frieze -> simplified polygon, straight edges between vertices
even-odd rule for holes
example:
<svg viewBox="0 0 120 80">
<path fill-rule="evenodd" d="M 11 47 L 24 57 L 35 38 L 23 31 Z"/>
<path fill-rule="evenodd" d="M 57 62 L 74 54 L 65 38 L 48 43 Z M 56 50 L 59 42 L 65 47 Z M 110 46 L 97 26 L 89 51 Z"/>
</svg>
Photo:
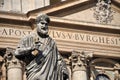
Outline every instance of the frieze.
<svg viewBox="0 0 120 80">
<path fill-rule="evenodd" d="M 101 45 L 105 44 L 103 45 L 115 46 L 119 46 L 120 48 L 120 37 L 109 36 L 101 35 L 94 34 L 88 33 L 90 34 L 86 33 L 74 32 L 61 31 L 57 30 L 51 30 L 49 33 L 51 36 L 52 37 L 55 39 L 66 40 L 66 41 L 70 41 L 74 42 L 72 41 L 79 42 L 87 43 L 98 44 L 103 44 Z"/>
<path fill-rule="evenodd" d="M 32 30 L 26 30 L 14 28 L 10 28 L 2 27 L 0 30 L 0 37 L 14 37 L 19 38 L 31 33 Z"/>
<path fill-rule="evenodd" d="M 64 31 L 50 29 L 49 34 L 50 36 L 56 40 L 58 39 L 61 40 L 65 41 L 78 42 L 84 43 L 97 44 L 107 45 L 111 46 L 115 46 L 120 47 L 120 36 L 113 36 L 101 35 L 88 33 L 78 32 Z M 0 32 L 0 37 L 4 37 L 15 38 L 20 38 L 26 35 L 31 33 L 32 31 L 32 29 L 21 29 L 23 28 L 19 29 L 15 28 L 1 27 Z"/>
</svg>

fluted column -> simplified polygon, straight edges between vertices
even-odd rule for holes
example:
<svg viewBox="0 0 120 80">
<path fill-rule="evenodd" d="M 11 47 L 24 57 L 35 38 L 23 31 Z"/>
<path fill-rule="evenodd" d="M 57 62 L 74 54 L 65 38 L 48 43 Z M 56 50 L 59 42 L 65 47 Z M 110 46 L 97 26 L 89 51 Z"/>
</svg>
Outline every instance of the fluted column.
<svg viewBox="0 0 120 80">
<path fill-rule="evenodd" d="M 71 58 L 72 64 L 72 80 L 88 80 L 87 71 L 87 60 L 89 56 L 92 56 L 88 54 L 83 53 L 85 52 L 80 52 L 74 51 L 73 50 Z"/>
<path fill-rule="evenodd" d="M 12 53 L 14 53 L 9 49 L 8 48 L 5 56 L 5 60 L 7 72 L 7 80 L 23 80 L 22 73 L 22 67 L 21 62 L 17 59 L 15 57 Z"/>
</svg>

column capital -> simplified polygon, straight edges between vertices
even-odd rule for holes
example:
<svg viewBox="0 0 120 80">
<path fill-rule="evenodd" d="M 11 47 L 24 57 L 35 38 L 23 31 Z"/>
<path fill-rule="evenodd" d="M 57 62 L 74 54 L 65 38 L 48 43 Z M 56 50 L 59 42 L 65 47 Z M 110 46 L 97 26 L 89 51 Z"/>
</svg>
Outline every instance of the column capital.
<svg viewBox="0 0 120 80">
<path fill-rule="evenodd" d="M 21 68 L 21 62 L 13 55 L 14 51 L 15 50 L 11 48 L 7 48 L 6 51 L 6 53 L 4 57 L 5 61 L 5 62 L 7 69 L 16 67 Z"/>
<path fill-rule="evenodd" d="M 7 48 L 6 50 L 6 54 L 4 56 L 5 63 L 7 72 L 6 74 L 7 76 L 7 80 L 22 80 L 23 76 L 22 75 L 23 72 L 22 71 L 23 66 L 22 68 L 22 62 L 17 59 L 13 54 L 14 53 L 14 49 L 10 48 Z M 15 75 L 16 76 L 11 76 L 11 75 Z M 19 75 L 16 75 L 17 74 Z"/>
<path fill-rule="evenodd" d="M 92 52 L 84 51 L 78 51 L 74 50 L 72 53 L 71 57 L 72 67 L 72 71 L 86 71 L 87 63 L 88 60 L 89 62 L 89 59 L 93 56 Z"/>
</svg>

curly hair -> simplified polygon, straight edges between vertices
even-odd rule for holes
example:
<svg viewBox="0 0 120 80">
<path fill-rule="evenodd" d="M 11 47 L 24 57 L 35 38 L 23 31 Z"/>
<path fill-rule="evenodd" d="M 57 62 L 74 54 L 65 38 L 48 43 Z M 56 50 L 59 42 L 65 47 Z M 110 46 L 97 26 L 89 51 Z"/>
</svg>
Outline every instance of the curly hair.
<svg viewBox="0 0 120 80">
<path fill-rule="evenodd" d="M 47 21 L 47 23 L 50 23 L 50 17 L 49 19 L 48 15 L 44 14 L 39 14 L 41 15 L 38 15 L 35 21 L 37 22 L 35 23 L 39 23 L 41 21 Z"/>
</svg>

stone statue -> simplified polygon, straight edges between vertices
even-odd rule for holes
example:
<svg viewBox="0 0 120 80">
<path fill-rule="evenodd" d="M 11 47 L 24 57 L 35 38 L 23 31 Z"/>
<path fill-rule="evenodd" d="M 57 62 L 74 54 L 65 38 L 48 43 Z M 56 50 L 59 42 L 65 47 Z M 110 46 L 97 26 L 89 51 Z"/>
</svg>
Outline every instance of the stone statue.
<svg viewBox="0 0 120 80">
<path fill-rule="evenodd" d="M 48 25 L 50 22 L 50 18 L 45 14 L 41 14 L 43 15 L 39 15 L 36 19 L 36 27 L 37 25 L 36 31 L 26 36 L 22 39 L 21 40 L 18 46 L 18 47 L 15 52 L 15 56 L 19 59 L 24 61 L 26 64 L 26 70 L 27 80 L 69 80 L 69 79 L 68 75 L 69 77 L 68 71 L 66 67 L 66 65 L 59 53 L 57 48 L 56 45 L 55 41 L 48 35 Z"/>
</svg>

